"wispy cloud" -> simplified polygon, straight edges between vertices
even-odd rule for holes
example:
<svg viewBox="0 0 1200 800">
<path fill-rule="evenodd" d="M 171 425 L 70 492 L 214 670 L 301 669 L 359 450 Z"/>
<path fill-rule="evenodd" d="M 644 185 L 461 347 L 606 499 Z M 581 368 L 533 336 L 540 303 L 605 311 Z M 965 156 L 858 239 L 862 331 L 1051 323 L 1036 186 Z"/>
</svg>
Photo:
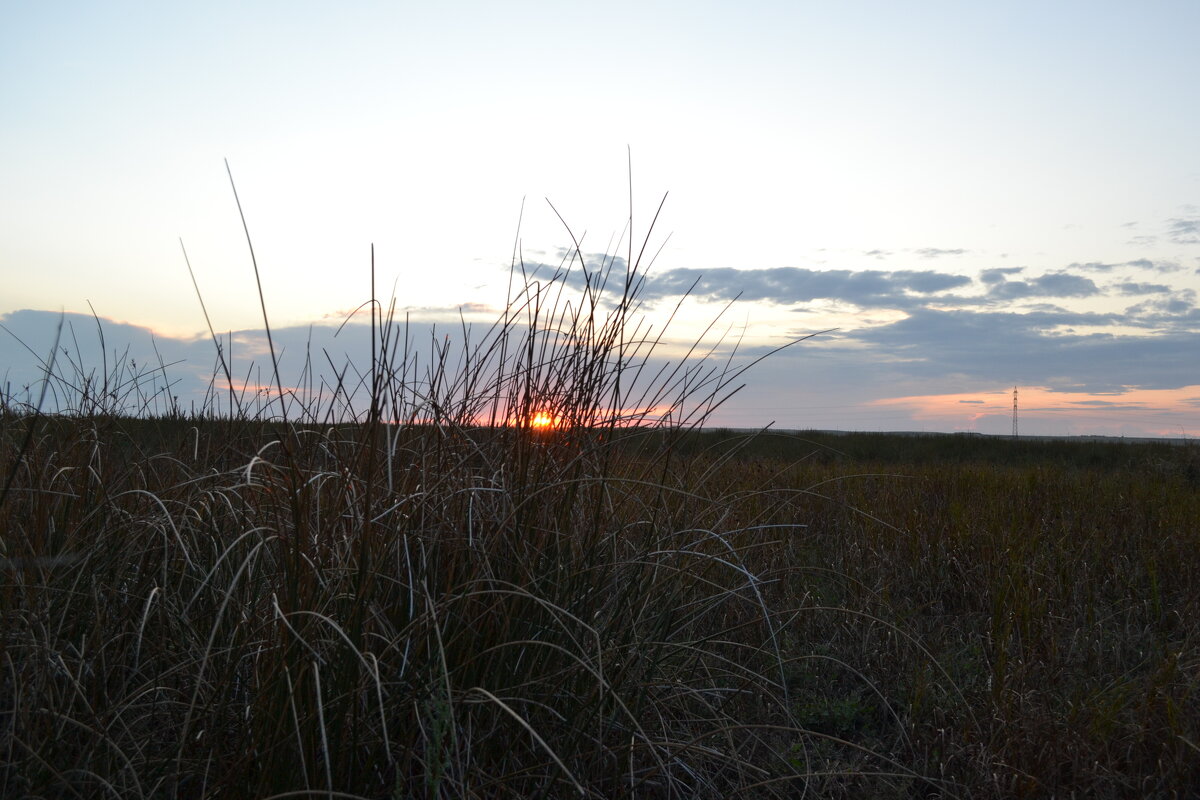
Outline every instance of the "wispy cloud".
<svg viewBox="0 0 1200 800">
<path fill-rule="evenodd" d="M 916 297 L 970 285 L 972 281 L 968 276 L 932 271 L 879 271 L 819 270 L 785 267 L 770 269 L 744 269 L 724 268 L 708 270 L 674 269 L 651 278 L 646 291 L 647 300 L 680 295 L 693 288 L 693 295 L 709 300 L 726 301 L 736 298 L 785 305 L 824 299 L 851 303 L 863 307 L 908 307 L 917 303 Z"/>
<path fill-rule="evenodd" d="M 1124 265 L 1120 263 L 1090 262 L 1083 263 L 1077 262 L 1073 262 L 1068 267 L 1068 269 L 1080 270 L 1101 273 L 1110 273 Z"/>
<path fill-rule="evenodd" d="M 1200 217 L 1193 216 L 1189 217 L 1173 218 L 1167 221 L 1167 237 L 1176 244 L 1200 244 Z"/>
<path fill-rule="evenodd" d="M 1165 284 L 1159 284 L 1132 282 L 1123 282 L 1116 284 L 1114 288 L 1122 295 L 1138 295 L 1167 293 L 1173 290 Z"/>
<path fill-rule="evenodd" d="M 913 251 L 918 255 L 924 258 L 937 258 L 943 256 L 958 256 L 968 253 L 969 251 L 961 248 L 949 249 L 928 247 L 924 248 L 919 248 Z"/>
<path fill-rule="evenodd" d="M 1150 271 L 1160 273 L 1168 273 L 1177 272 L 1182 268 L 1177 263 L 1164 260 L 1137 259 L 1129 261 L 1108 263 L 1104 262 L 1074 262 L 1068 265 L 1067 269 L 1101 273 L 1110 273 L 1117 270 L 1126 269 L 1132 269 Z"/>
</svg>

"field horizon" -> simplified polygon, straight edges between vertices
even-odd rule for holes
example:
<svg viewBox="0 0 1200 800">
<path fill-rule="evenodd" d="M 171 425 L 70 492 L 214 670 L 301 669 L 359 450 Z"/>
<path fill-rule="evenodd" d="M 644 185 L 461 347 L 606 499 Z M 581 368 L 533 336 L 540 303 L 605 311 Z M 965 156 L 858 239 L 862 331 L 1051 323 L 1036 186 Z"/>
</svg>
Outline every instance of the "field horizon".
<svg viewBox="0 0 1200 800">
<path fill-rule="evenodd" d="M 257 367 L 233 366 L 233 340 L 209 331 L 216 362 L 198 408 L 179 403 L 167 362 L 108 354 L 98 317 L 99 367 L 60 324 L 37 385 L 0 399 L 0 794 L 7 796 L 161 798 L 698 798 L 823 796 L 899 798 L 1178 797 L 1200 780 L 1200 449 L 1191 442 L 957 434 L 736 430 L 709 424 L 754 367 L 804 338 L 738 360 L 701 339 L 680 356 L 662 357 L 666 333 L 640 316 L 643 266 L 609 260 L 589 271 L 579 248 L 546 280 L 513 267 L 506 308 L 480 334 L 413 342 L 397 308 L 370 297 L 369 362 L 336 365 L 327 349 L 304 348 L 299 381 L 284 381 L 261 293 L 266 339 Z"/>
<path fill-rule="evenodd" d="M 789 797 L 802 790 L 829 797 L 1172 797 L 1200 781 L 1195 746 L 1200 734 L 1199 542 L 1200 462 L 1196 448 L 1150 442 L 1018 441 L 979 436 L 618 429 L 610 440 L 501 428 L 479 440 L 435 426 L 286 426 L 267 420 L 130 419 L 116 414 L 43 419 L 23 456 L 17 450 L 35 417 L 0 414 L 0 456 L 20 468 L 0 504 L 0 654 L 6 698 L 0 735 L 0 792 L 54 797 L 107 792 L 127 797 L 482 797 L 486 796 Z"/>
</svg>

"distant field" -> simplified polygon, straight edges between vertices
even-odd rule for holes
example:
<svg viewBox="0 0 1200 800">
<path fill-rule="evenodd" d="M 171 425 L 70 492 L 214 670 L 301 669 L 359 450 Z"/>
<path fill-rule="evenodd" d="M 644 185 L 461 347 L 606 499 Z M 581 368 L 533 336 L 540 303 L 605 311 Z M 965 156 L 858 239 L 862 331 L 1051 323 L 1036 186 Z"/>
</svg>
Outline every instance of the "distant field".
<svg viewBox="0 0 1200 800">
<path fill-rule="evenodd" d="M 1188 439 L 1148 439 L 1086 436 L 1062 437 L 1036 436 L 994 436 L 966 433 L 810 431 L 712 428 L 682 436 L 683 448 L 690 452 L 698 452 L 709 447 L 724 451 L 735 449 L 744 456 L 755 455 L 789 459 L 816 459 L 826 461 L 842 458 L 881 463 L 925 463 L 978 461 L 996 464 L 1041 463 L 1119 468 L 1141 461 L 1165 460 L 1186 465 L 1195 463 L 1200 441 Z M 1176 447 L 1184 447 L 1185 453 L 1171 452 Z"/>
<path fill-rule="evenodd" d="M 22 455 L 32 417 L 10 413 L 0 418 L 0 463 L 13 482 L 0 507 L 0 796 L 238 797 L 303 796 L 423 797 L 796 797 L 1112 797 L 1187 796 L 1200 782 L 1200 452 L 1194 446 L 871 434 L 481 430 L 451 427 L 289 426 L 180 419 L 140 420 L 100 416 L 39 421 Z"/>
</svg>

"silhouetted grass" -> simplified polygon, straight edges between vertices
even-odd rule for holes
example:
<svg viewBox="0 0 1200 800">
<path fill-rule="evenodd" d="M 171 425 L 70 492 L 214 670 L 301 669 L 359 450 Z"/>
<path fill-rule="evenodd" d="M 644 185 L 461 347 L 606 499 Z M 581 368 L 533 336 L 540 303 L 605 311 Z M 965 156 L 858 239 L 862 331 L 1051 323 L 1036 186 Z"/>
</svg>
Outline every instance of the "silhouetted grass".
<svg viewBox="0 0 1200 800">
<path fill-rule="evenodd" d="M 184 414 L 166 400 L 165 371 L 116 363 L 97 374 L 68 359 L 46 369 L 62 413 L 41 419 L 12 397 L 0 401 L 0 460 L 10 487 L 0 505 L 0 795 L 50 797 L 913 797 L 1186 796 L 1200 784 L 1200 505 L 1193 450 L 921 437 L 789 435 L 732 436 L 699 429 L 739 377 L 718 364 L 660 361 L 635 312 L 641 269 L 615 275 L 610 261 L 586 272 L 583 304 L 567 301 L 565 270 L 542 281 L 516 271 L 507 309 L 492 328 L 453 351 L 437 341 L 420 351 L 389 312 L 373 318 L 374 357 L 368 370 L 345 369 L 321 391 L 277 392 L 258 405 L 217 378 L 202 414 Z M 559 425 L 540 431 L 531 420 L 550 409 Z"/>
<path fill-rule="evenodd" d="M 615 446 L 633 425 L 695 426 L 731 391 L 738 371 L 697 361 L 651 361 L 660 341 L 632 322 L 641 272 L 615 273 L 612 260 L 589 269 L 580 262 L 540 278 L 518 271 L 504 315 L 478 338 L 418 347 L 392 313 L 372 314 L 373 363 L 360 373 L 350 364 L 321 388 L 250 395 L 218 379 L 233 375 L 215 334 L 221 366 L 201 414 L 186 415 L 164 400 L 165 371 L 138 369 L 120 359 L 94 373 L 72 359 L 44 364 L 58 414 L 45 420 L 8 396 L 3 401 L 0 454 L 12 486 L 1 501 L 0 599 L 0 793 L 9 796 L 183 797 L 300 795 L 393 797 L 725 796 L 766 780 L 799 780 L 806 770 L 785 755 L 795 731 L 776 626 L 781 622 L 744 558 L 770 531 L 724 525 L 724 493 L 662 477 L 666 453 L 627 460 Z M 584 273 L 582 302 L 564 293 L 571 266 Z M 549 410 L 557 422 L 549 431 L 534 428 L 536 413 Z"/>
</svg>

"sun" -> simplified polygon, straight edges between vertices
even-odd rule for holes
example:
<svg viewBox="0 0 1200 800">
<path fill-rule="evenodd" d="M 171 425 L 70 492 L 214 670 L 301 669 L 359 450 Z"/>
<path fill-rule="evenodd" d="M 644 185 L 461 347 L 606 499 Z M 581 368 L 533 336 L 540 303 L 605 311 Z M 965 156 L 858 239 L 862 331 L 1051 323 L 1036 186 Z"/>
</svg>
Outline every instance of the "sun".
<svg viewBox="0 0 1200 800">
<path fill-rule="evenodd" d="M 537 411 L 531 418 L 530 423 L 533 428 L 541 430 L 549 429 L 555 426 L 555 420 L 548 412 L 542 411 Z"/>
</svg>

